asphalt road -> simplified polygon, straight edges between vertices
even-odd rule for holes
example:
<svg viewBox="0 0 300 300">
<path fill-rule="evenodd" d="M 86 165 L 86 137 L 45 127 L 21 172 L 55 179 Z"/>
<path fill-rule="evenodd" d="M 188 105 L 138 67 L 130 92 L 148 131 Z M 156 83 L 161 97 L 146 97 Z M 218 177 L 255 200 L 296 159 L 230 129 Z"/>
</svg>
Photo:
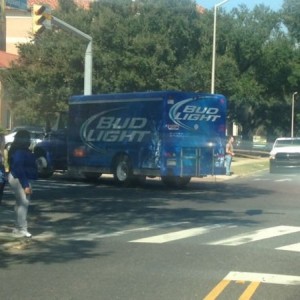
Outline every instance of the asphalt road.
<svg viewBox="0 0 300 300">
<path fill-rule="evenodd" d="M 37 182 L 29 214 L 29 225 L 34 237 L 28 241 L 11 240 L 10 231 L 13 225 L 13 197 L 7 188 L 4 203 L 0 210 L 0 269 L 0 299 L 102 299 L 106 300 L 119 299 L 137 300 L 170 299 L 175 300 L 192 299 L 228 299 L 287 299 L 294 300 L 300 298 L 300 225 L 299 174 L 269 174 L 264 171 L 247 177 L 233 177 L 225 181 L 194 181 L 184 189 L 170 190 L 155 180 L 148 181 L 144 187 L 120 188 L 113 185 L 110 178 L 105 178 L 96 183 L 64 179 L 59 176 L 50 180 Z"/>
</svg>

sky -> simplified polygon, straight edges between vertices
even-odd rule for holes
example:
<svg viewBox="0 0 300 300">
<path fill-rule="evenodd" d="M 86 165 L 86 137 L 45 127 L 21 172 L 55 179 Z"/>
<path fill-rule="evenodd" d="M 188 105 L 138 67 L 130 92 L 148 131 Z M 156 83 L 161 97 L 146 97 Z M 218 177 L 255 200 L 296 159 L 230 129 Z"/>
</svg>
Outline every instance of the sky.
<svg viewBox="0 0 300 300">
<path fill-rule="evenodd" d="M 264 5 L 269 7 L 273 10 L 275 11 L 279 10 L 282 6 L 284 0 L 228 0 L 228 2 L 224 3 L 222 6 L 222 8 L 229 11 L 233 8 L 237 7 L 242 4 L 245 4 L 249 9 L 253 9 L 255 5 L 264 4 Z M 202 6 L 207 9 L 211 9 L 215 6 L 214 5 L 219 3 L 223 1 L 221 0 L 197 0 L 197 4 L 198 3 Z"/>
</svg>

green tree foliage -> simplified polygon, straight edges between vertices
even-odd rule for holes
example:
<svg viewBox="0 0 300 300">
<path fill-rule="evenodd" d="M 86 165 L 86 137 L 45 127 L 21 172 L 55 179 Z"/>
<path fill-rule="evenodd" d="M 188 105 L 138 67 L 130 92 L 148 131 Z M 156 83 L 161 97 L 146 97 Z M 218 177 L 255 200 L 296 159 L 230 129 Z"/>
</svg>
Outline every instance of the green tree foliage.
<svg viewBox="0 0 300 300">
<path fill-rule="evenodd" d="M 194 0 L 104 0 L 92 2 L 90 10 L 85 10 L 76 6 L 72 0 L 59 0 L 60 7 L 52 14 L 93 37 L 93 93 L 125 92 L 170 89 L 210 92 L 213 27 L 213 10 L 208 10 L 200 14 Z M 239 124 L 243 130 L 243 135 L 250 136 L 261 128 L 269 135 L 277 135 L 289 132 L 290 104 L 291 94 L 300 87 L 300 53 L 295 40 L 299 40 L 299 7 L 298 0 L 285 0 L 282 12 L 277 13 L 262 5 L 250 10 L 245 6 L 241 6 L 228 12 L 218 8 L 215 92 L 224 94 L 229 100 L 229 119 Z M 0 73 L 0 78 L 5 88 L 6 97 L 9 101 L 17 121 L 23 123 L 44 124 L 45 120 L 51 119 L 55 111 L 67 109 L 67 101 L 70 95 L 83 93 L 84 83 L 84 56 L 87 43 L 69 33 L 57 28 L 52 29 L 32 38 L 32 43 L 19 45 L 19 60 L 12 68 Z"/>
<path fill-rule="evenodd" d="M 300 21 L 299 23 L 300 17 L 300 2 L 297 0 L 284 0 L 283 6 L 282 9 L 284 23 L 292 37 L 294 37 L 299 43 L 300 41 Z"/>
<path fill-rule="evenodd" d="M 227 92 L 231 95 L 230 100 L 230 117 L 242 126 L 244 135 L 250 137 L 255 134 L 257 129 L 264 128 L 265 134 L 270 136 L 287 131 L 287 121 L 288 115 L 283 113 L 289 111 L 286 100 L 286 96 L 289 90 L 288 79 L 292 72 L 293 48 L 291 41 L 287 38 L 282 29 L 280 14 L 273 12 L 267 7 L 260 5 L 249 11 L 244 5 L 231 11 L 230 17 L 227 21 L 226 29 L 228 33 L 224 37 L 224 45 L 227 47 L 224 56 L 231 56 L 234 68 L 229 69 L 232 77 L 228 85 L 232 89 Z M 281 118 L 278 118 L 278 112 L 281 112 Z M 222 79 L 223 84 L 227 79 Z M 280 133 L 277 132 L 281 129 Z"/>
<path fill-rule="evenodd" d="M 98 59 L 95 63 L 95 71 L 101 70 L 95 85 L 95 92 L 157 90 L 173 88 L 180 88 L 179 82 L 176 77 L 177 75 L 176 68 L 186 63 L 187 59 L 194 56 L 199 49 L 199 22 L 200 16 L 195 9 L 195 4 L 189 0 L 181 0 L 176 2 L 163 0 L 155 1 L 148 0 L 133 2 L 129 1 L 103 1 L 95 3 L 92 10 L 98 12 L 93 18 L 91 31 L 96 43 L 95 55 Z"/>
</svg>

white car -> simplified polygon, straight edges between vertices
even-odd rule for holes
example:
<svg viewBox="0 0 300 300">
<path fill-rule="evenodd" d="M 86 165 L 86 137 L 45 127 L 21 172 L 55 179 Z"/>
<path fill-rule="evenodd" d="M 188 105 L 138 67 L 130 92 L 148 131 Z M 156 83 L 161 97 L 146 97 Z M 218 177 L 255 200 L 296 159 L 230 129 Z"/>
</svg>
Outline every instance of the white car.
<svg viewBox="0 0 300 300">
<path fill-rule="evenodd" d="M 5 136 L 5 148 L 8 149 L 13 141 L 15 136 L 18 131 L 19 130 L 24 129 L 29 131 L 31 135 L 31 147 L 42 141 L 44 135 L 44 131 L 43 128 L 37 127 L 25 127 L 25 126 L 13 128 L 12 132 L 6 135 Z"/>
<path fill-rule="evenodd" d="M 300 138 L 293 138 L 285 137 L 283 138 L 277 138 L 273 145 L 270 155 L 269 167 L 270 173 L 275 173 L 281 171 L 300 170 Z"/>
</svg>

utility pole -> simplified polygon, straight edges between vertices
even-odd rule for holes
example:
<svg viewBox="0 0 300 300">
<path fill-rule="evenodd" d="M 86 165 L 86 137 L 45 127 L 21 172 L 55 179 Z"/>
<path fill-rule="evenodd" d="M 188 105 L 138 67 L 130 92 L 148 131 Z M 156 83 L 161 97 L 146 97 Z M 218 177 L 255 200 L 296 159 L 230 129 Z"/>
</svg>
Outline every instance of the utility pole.
<svg viewBox="0 0 300 300">
<path fill-rule="evenodd" d="M 212 64 L 211 83 L 211 94 L 214 94 L 215 92 L 215 69 L 216 43 L 216 31 L 217 13 L 217 9 L 224 4 L 230 0 L 223 0 L 223 1 L 219 3 L 214 6 L 214 14 L 213 33 L 213 41 L 212 60 Z"/>
<path fill-rule="evenodd" d="M 294 135 L 294 109 L 295 103 L 294 105 L 295 100 L 295 96 L 299 93 L 298 92 L 294 92 L 292 95 L 292 108 L 291 123 L 291 136 L 293 139 Z"/>
<path fill-rule="evenodd" d="M 6 51 L 6 16 L 5 12 L 6 6 L 6 0 L 0 0 L 0 50 L 5 51 Z"/>
</svg>

